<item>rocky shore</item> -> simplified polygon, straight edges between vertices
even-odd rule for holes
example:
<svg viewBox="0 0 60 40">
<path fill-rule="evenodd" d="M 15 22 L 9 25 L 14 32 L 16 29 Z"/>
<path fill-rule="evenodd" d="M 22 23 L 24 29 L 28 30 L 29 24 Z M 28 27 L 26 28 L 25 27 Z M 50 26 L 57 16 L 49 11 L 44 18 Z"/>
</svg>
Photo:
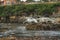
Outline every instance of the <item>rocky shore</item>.
<svg viewBox="0 0 60 40">
<path fill-rule="evenodd" d="M 60 37 L 55 36 L 57 37 L 45 37 L 41 36 L 43 37 L 8 37 L 0 38 L 0 40 L 60 40 Z"/>
</svg>

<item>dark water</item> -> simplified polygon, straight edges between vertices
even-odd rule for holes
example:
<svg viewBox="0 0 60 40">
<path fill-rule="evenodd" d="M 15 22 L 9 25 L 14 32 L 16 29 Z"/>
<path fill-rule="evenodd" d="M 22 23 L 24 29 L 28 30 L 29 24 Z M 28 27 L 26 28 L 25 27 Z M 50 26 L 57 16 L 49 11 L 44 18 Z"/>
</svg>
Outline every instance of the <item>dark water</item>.
<svg viewBox="0 0 60 40">
<path fill-rule="evenodd" d="M 16 36 L 30 36 L 28 37 L 37 36 L 60 36 L 60 31 L 43 31 L 39 30 L 39 31 L 34 30 L 36 31 L 28 30 L 27 31 L 26 26 L 20 24 L 14 23 L 0 23 L 0 28 L 2 28 L 4 30 L 3 28 L 7 28 L 6 31 L 0 33 L 0 37 L 2 37 L 12 35 L 14 34 Z M 1 31 L 1 30 L 0 29 L 0 31 Z"/>
</svg>

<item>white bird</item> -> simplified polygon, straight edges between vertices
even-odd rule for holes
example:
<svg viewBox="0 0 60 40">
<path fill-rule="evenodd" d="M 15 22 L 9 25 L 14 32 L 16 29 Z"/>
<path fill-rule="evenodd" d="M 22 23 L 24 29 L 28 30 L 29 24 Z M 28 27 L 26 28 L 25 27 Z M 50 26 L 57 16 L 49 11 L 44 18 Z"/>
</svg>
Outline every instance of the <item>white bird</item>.
<svg viewBox="0 0 60 40">
<path fill-rule="evenodd" d="M 24 22 L 33 23 L 31 22 L 38 23 L 38 21 L 34 18 L 30 17 L 26 17 L 26 21 Z"/>
<path fill-rule="evenodd" d="M 20 1 L 26 2 L 28 0 L 22 0 Z"/>
<path fill-rule="evenodd" d="M 53 23 L 55 22 L 54 18 L 42 17 L 40 18 L 36 19 L 40 21 L 38 22 L 48 22 L 49 21 Z"/>
</svg>

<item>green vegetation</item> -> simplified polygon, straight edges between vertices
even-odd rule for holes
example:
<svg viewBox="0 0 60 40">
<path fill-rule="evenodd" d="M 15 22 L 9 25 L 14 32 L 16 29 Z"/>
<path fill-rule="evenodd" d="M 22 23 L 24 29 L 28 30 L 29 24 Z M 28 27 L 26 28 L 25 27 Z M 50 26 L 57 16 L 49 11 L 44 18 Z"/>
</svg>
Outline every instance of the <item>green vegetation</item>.
<svg viewBox="0 0 60 40">
<path fill-rule="evenodd" d="M 35 4 L 23 5 L 25 4 L 14 5 L 10 6 L 12 5 L 6 6 L 0 6 L 0 16 L 4 16 L 13 15 L 20 15 L 24 14 L 31 15 L 29 14 L 35 15 L 33 14 L 39 15 L 43 15 L 47 14 L 48 15 L 52 15 L 53 12 L 56 12 L 56 7 L 59 6 L 60 6 L 60 3 L 56 3 L 54 4 Z"/>
</svg>

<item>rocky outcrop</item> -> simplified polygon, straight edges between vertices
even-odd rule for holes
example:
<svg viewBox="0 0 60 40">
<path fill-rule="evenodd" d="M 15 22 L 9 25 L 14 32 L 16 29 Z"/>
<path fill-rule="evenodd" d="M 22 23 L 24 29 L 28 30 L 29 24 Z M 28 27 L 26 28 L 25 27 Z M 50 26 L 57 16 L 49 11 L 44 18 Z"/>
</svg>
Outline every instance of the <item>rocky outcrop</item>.
<svg viewBox="0 0 60 40">
<path fill-rule="evenodd" d="M 30 24 L 26 25 L 27 30 L 59 30 L 60 28 L 60 24 L 56 24 L 50 23 L 38 23 L 36 24 Z"/>
</svg>

